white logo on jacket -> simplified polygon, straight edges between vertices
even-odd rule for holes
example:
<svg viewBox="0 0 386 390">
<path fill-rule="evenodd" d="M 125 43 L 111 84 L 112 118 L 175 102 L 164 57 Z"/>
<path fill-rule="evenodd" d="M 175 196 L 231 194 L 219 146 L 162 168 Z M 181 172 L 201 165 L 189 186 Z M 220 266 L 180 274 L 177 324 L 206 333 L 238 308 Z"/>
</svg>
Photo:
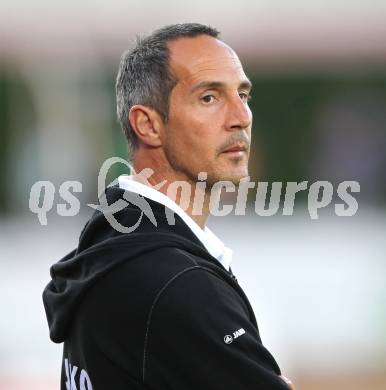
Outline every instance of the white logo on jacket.
<svg viewBox="0 0 386 390">
<path fill-rule="evenodd" d="M 225 335 L 224 337 L 224 341 L 226 344 L 230 344 L 236 339 L 244 334 L 245 334 L 245 330 L 242 328 L 239 329 L 234 332 L 233 331 L 233 335 Z"/>
<path fill-rule="evenodd" d="M 91 381 L 87 372 L 83 369 L 81 370 L 78 379 L 76 376 L 78 370 L 78 366 L 71 365 L 67 358 L 64 361 L 66 377 L 66 390 L 78 390 L 77 383 L 79 384 L 79 390 L 92 390 L 92 386 Z"/>
</svg>

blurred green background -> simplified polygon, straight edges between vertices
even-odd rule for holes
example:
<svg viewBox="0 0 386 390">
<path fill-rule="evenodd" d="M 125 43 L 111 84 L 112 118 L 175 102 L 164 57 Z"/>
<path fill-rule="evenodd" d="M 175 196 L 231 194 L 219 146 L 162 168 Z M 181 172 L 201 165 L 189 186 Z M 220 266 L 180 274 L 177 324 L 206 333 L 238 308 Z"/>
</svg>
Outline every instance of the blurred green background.
<svg viewBox="0 0 386 390">
<path fill-rule="evenodd" d="M 251 179 L 258 181 L 304 181 L 329 180 L 335 184 L 345 180 L 357 180 L 361 185 L 361 192 L 357 197 L 367 205 L 384 206 L 386 198 L 386 112 L 386 72 L 374 72 L 371 67 L 346 75 L 338 70 L 336 74 L 321 74 L 317 71 L 299 75 L 283 70 L 276 74 L 265 74 L 247 64 L 248 74 L 253 83 L 252 99 L 250 105 L 254 115 L 253 138 L 251 161 Z M 87 176 L 86 202 L 95 200 L 96 177 L 101 164 L 109 156 L 127 157 L 125 140 L 115 116 L 115 96 L 114 85 L 117 65 L 102 64 L 103 72 L 89 75 L 87 69 L 79 70 L 78 79 L 69 81 L 70 85 L 65 86 L 70 99 L 76 98 L 76 113 L 69 107 L 62 109 L 57 106 L 44 115 L 55 122 L 55 114 L 62 120 L 59 138 L 49 135 L 53 139 L 42 157 L 39 152 L 47 140 L 42 140 L 44 133 L 40 131 L 42 102 L 37 101 L 36 92 L 15 63 L 0 66 L 0 123 L 1 129 L 0 152 L 0 213 L 5 216 L 24 211 L 28 190 L 36 180 L 53 179 L 45 175 L 46 165 L 54 161 L 57 153 L 71 154 L 71 149 L 63 149 L 59 139 L 66 135 L 66 121 L 73 121 L 76 114 L 77 133 L 68 137 L 83 138 L 78 158 L 82 160 L 81 148 L 85 149 L 85 161 L 72 173 L 81 181 Z M 50 99 L 51 94 L 60 94 L 61 82 L 56 79 L 46 81 L 45 94 L 41 99 Z M 128 171 L 120 165 L 112 167 L 111 178 Z M 100 124 L 99 102 L 95 97 L 95 93 L 100 97 L 104 115 Z M 14 188 L 4 183 L 12 183 L 23 190 L 14 195 Z M 299 193 L 297 199 L 305 201 L 306 193 Z M 55 175 L 55 179 L 64 181 L 70 178 Z"/>
</svg>

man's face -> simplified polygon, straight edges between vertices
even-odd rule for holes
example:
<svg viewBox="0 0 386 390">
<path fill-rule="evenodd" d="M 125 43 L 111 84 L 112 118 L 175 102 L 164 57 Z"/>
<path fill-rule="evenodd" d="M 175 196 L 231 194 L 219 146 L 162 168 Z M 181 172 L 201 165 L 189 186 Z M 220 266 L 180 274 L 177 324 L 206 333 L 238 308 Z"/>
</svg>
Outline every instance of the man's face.
<svg viewBox="0 0 386 390">
<path fill-rule="evenodd" d="M 172 168 L 181 178 L 196 181 L 199 172 L 207 172 L 209 185 L 221 180 L 228 180 L 237 184 L 241 178 L 248 176 L 248 162 L 251 133 L 252 115 L 247 103 L 250 90 L 250 83 L 237 56 L 229 46 L 214 38 L 204 35 L 193 38 L 182 38 L 170 43 L 169 48 L 171 53 L 170 66 L 172 72 L 178 81 L 170 94 L 169 119 L 165 125 L 164 148 L 166 156 Z"/>
</svg>

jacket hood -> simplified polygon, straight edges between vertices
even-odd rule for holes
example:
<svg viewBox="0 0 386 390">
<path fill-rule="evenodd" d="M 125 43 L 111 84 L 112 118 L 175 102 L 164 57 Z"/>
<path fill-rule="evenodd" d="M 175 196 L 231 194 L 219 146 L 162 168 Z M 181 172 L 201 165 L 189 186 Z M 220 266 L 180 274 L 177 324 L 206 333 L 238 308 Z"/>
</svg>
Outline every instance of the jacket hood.
<svg viewBox="0 0 386 390">
<path fill-rule="evenodd" d="M 141 255 L 163 247 L 172 247 L 179 248 L 199 256 L 205 258 L 223 268 L 220 262 L 209 254 L 203 245 L 179 216 L 168 209 L 175 219 L 175 225 L 170 225 L 165 214 L 165 206 L 152 200 L 124 190 L 116 186 L 106 188 L 104 192 L 107 204 L 111 205 L 123 199 L 127 205 L 122 209 L 114 213 L 114 218 L 121 226 L 130 227 L 137 225 L 135 230 L 128 233 L 122 233 L 111 226 L 104 213 L 99 210 L 95 211 L 81 232 L 78 247 L 73 250 L 52 266 L 50 270 L 51 278 L 43 293 L 43 300 L 52 341 L 59 343 L 64 341 L 68 332 L 74 312 L 89 288 L 101 278 L 114 268 Z M 151 211 L 143 209 L 143 205 L 150 205 Z M 129 194 L 135 196 L 130 200 Z"/>
</svg>

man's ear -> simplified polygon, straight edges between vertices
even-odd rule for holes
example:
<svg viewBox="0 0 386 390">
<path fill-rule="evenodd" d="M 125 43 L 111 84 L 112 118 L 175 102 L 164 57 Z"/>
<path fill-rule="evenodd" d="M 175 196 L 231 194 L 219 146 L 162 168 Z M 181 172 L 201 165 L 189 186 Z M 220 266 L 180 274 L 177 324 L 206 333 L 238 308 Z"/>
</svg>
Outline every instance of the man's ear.
<svg viewBox="0 0 386 390">
<path fill-rule="evenodd" d="M 162 120 L 159 114 L 154 110 L 146 106 L 140 105 L 135 105 L 131 107 L 129 112 L 128 119 L 133 130 L 140 141 L 149 146 L 154 146 L 154 147 L 162 145 L 162 141 L 160 132 L 161 130 Z"/>
</svg>

